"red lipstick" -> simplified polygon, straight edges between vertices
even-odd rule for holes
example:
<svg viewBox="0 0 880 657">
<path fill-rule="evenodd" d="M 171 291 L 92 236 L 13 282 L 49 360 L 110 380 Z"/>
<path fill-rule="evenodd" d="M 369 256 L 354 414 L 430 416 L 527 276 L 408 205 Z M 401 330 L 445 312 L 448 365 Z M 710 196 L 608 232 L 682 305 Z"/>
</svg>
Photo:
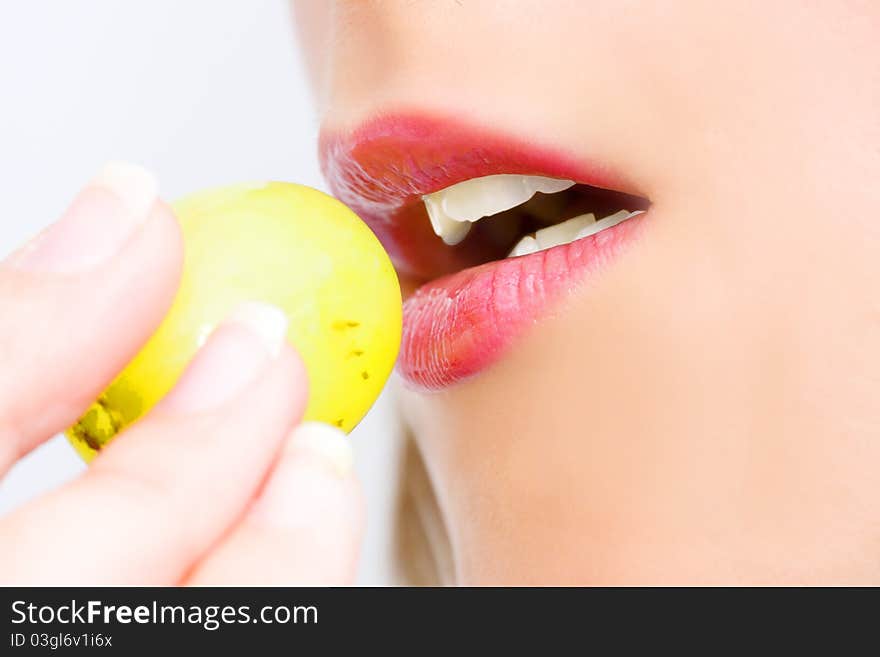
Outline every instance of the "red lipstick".
<svg viewBox="0 0 880 657">
<path fill-rule="evenodd" d="M 432 229 L 421 197 L 469 179 L 496 174 L 521 174 L 568 179 L 584 185 L 628 191 L 633 187 L 605 167 L 478 126 L 425 115 L 396 115 L 375 119 L 351 131 L 324 129 L 320 145 L 322 169 L 334 194 L 371 226 L 403 275 L 427 281 L 404 304 L 403 340 L 398 368 L 405 380 L 416 387 L 438 389 L 471 376 L 495 362 L 520 334 L 558 298 L 597 271 L 635 235 L 645 216 L 639 216 L 580 240 L 521 257 L 485 262 L 487 250 L 499 248 L 486 242 L 487 236 L 474 230 L 460 245 L 446 246 Z"/>
</svg>

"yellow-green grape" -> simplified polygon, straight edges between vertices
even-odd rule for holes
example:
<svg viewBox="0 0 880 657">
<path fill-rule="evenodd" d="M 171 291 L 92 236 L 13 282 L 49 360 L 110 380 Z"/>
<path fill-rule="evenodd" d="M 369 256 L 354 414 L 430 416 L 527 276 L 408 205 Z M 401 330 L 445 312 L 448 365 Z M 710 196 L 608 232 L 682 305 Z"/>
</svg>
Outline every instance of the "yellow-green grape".
<svg viewBox="0 0 880 657">
<path fill-rule="evenodd" d="M 150 341 L 66 435 L 86 461 L 120 431 L 150 410 L 171 388 L 212 329 L 242 301 L 262 301 L 282 307 L 290 321 L 288 337 L 305 362 L 309 380 L 309 400 L 304 419 L 320 420 L 350 432 L 375 401 L 392 369 L 400 345 L 402 314 L 399 282 L 387 255 L 369 228 L 345 205 L 325 194 L 305 186 L 279 182 L 226 187 L 195 194 L 173 205 L 184 235 L 185 261 L 181 284 L 171 310 Z"/>
</svg>

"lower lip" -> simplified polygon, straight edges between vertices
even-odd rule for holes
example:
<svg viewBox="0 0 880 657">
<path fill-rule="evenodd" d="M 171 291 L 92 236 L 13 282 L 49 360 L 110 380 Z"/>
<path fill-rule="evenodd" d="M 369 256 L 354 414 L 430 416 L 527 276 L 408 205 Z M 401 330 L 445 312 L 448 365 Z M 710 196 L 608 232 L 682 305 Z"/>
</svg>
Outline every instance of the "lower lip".
<svg viewBox="0 0 880 657">
<path fill-rule="evenodd" d="M 616 255 L 636 238 L 646 215 L 643 214 L 591 236 L 530 255 L 491 262 L 431 281 L 418 289 L 404 304 L 403 333 L 398 370 L 411 387 L 424 390 L 440 389 L 476 375 L 496 362 L 525 329 L 539 319 L 564 295 L 577 287 L 594 283 Z"/>
</svg>

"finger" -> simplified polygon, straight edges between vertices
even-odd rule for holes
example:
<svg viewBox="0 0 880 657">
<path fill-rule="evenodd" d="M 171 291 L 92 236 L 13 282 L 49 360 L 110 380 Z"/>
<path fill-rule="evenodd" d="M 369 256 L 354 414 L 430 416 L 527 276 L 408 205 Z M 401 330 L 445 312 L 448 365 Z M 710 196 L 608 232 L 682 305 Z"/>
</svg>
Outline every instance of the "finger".
<svg viewBox="0 0 880 657">
<path fill-rule="evenodd" d="M 353 457 L 347 437 L 336 428 L 310 421 L 296 428 L 288 441 L 282 456 L 257 500 L 242 520 L 191 574 L 188 583 L 199 585 L 342 585 L 352 583 L 357 565 L 363 528 L 363 503 L 359 486 L 352 469 Z"/>
<path fill-rule="evenodd" d="M 285 343 L 286 319 L 280 309 L 253 302 L 240 307 L 212 335 L 170 394 L 150 413 L 102 451 L 81 479 L 23 509 L 0 525 L 0 533 L 7 538 L 0 546 L 0 573 L 30 583 L 169 584 L 177 582 L 244 512 L 277 456 L 283 440 L 302 413 L 306 395 L 305 371 L 296 353 Z"/>
<path fill-rule="evenodd" d="M 159 324 L 174 297 L 180 273 L 182 249 L 178 226 L 170 210 L 156 198 L 156 182 L 149 173 L 132 165 L 108 165 L 79 195 L 61 219 L 0 265 L 0 473 L 39 442 L 71 425 L 135 354 Z"/>
</svg>

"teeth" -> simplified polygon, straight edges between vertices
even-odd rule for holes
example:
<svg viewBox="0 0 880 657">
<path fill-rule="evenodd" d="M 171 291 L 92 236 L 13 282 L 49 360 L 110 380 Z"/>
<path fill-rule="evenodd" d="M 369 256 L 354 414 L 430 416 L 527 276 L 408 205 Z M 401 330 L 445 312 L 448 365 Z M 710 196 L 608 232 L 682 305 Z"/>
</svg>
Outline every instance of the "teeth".
<svg viewBox="0 0 880 657">
<path fill-rule="evenodd" d="M 582 215 L 540 230 L 536 232 L 535 237 L 524 236 L 514 247 L 507 257 L 513 257 L 525 255 L 584 238 L 621 223 L 626 220 L 643 213 L 644 211 L 630 212 L 626 210 L 625 209 L 596 221 L 593 214 Z"/>
<path fill-rule="evenodd" d="M 549 194 L 560 192 L 574 185 L 574 181 L 538 176 L 527 176 L 512 174 L 498 174 L 467 180 L 423 197 L 433 230 L 446 244 L 453 245 L 460 243 L 468 234 L 473 223 L 484 217 L 491 216 L 525 203 L 538 192 Z M 525 255 L 584 238 L 616 225 L 643 212 L 621 211 L 596 221 L 594 214 L 585 214 L 539 230 L 532 236 L 523 237 L 510 253 L 509 257 Z"/>
<path fill-rule="evenodd" d="M 511 174 L 498 174 L 467 180 L 423 197 L 433 229 L 447 244 L 454 245 L 464 239 L 470 229 L 470 223 L 517 206 L 527 201 L 538 192 L 550 194 L 562 191 L 574 185 L 574 181 L 537 176 L 526 176 Z"/>
<path fill-rule="evenodd" d="M 525 236 L 518 242 L 510 253 L 508 257 L 513 257 L 527 255 L 537 252 L 540 248 L 536 238 L 529 236 Z"/>
<path fill-rule="evenodd" d="M 572 218 L 563 222 L 541 229 L 536 232 L 535 237 L 540 248 L 544 249 L 569 242 L 574 240 L 579 231 L 596 222 L 594 214 L 590 213 Z"/>
<path fill-rule="evenodd" d="M 608 228 L 612 227 L 644 212 L 640 211 L 630 212 L 626 210 L 622 210 L 614 214 L 604 218 L 594 223 L 579 230 L 575 237 L 575 240 L 583 238 L 597 233 Z"/>
<path fill-rule="evenodd" d="M 423 197 L 430 221 L 435 234 L 442 238 L 443 242 L 449 245 L 455 245 L 461 242 L 470 231 L 472 224 L 458 221 L 448 216 L 442 209 L 442 203 L 435 197 L 443 192 L 439 192 L 434 194 Z"/>
<path fill-rule="evenodd" d="M 474 222 L 484 217 L 493 215 L 526 202 L 537 192 L 554 193 L 562 191 L 574 185 L 573 181 L 534 176 L 526 176 L 502 174 L 476 178 L 459 183 L 439 192 L 442 197 L 442 207 L 446 214 L 455 220 Z"/>
</svg>

